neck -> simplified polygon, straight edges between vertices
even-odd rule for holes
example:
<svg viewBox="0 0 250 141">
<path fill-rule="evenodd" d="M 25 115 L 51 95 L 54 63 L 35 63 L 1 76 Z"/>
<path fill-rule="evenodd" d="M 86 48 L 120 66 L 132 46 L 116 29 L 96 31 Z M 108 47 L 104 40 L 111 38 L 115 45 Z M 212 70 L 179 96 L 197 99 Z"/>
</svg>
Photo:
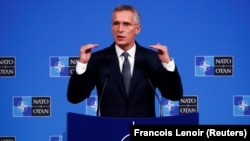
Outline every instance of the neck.
<svg viewBox="0 0 250 141">
<path fill-rule="evenodd" d="M 135 47 L 135 42 L 129 45 L 120 45 L 118 44 L 116 45 L 124 51 L 127 51 L 133 47 L 134 45 Z"/>
</svg>

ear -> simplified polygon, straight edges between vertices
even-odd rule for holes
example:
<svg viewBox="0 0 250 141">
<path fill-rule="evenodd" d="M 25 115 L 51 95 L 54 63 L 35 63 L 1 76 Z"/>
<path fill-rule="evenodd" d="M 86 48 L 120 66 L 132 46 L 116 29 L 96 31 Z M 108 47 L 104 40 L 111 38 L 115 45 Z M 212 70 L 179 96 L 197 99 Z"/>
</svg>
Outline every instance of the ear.
<svg viewBox="0 0 250 141">
<path fill-rule="evenodd" d="M 139 34 L 141 30 L 141 25 L 139 23 L 136 27 L 136 34 Z"/>
</svg>

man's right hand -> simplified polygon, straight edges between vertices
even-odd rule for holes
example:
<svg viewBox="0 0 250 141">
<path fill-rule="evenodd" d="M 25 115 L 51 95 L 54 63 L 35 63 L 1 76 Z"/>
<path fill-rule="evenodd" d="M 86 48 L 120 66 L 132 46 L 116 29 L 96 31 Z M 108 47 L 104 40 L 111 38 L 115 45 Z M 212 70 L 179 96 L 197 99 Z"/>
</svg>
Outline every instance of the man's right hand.
<svg viewBox="0 0 250 141">
<path fill-rule="evenodd" d="M 84 64 L 88 63 L 89 60 L 91 56 L 91 49 L 96 48 L 94 47 L 98 47 L 98 44 L 87 44 L 82 46 L 81 45 L 80 52 L 80 57 L 79 62 L 84 63 Z"/>
</svg>

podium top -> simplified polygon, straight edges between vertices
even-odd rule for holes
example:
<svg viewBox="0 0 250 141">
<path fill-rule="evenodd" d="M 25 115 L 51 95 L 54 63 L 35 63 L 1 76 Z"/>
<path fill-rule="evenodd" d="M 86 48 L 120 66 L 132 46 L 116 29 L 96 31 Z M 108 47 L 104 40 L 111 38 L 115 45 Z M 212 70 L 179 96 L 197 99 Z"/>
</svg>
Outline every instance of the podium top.
<svg viewBox="0 0 250 141">
<path fill-rule="evenodd" d="M 137 123 L 142 124 L 148 124 L 146 123 L 153 124 L 191 124 L 198 125 L 199 123 L 199 113 L 197 112 L 173 116 L 169 116 L 150 118 L 125 118 L 107 117 L 101 117 L 89 115 L 80 114 L 78 113 L 68 112 L 67 115 L 68 120 L 70 120 L 74 119 L 74 123 L 76 121 L 80 122 L 82 119 L 89 120 L 91 122 L 99 122 L 97 121 L 104 122 L 109 122 L 113 123 L 125 121 L 137 121 Z"/>
</svg>

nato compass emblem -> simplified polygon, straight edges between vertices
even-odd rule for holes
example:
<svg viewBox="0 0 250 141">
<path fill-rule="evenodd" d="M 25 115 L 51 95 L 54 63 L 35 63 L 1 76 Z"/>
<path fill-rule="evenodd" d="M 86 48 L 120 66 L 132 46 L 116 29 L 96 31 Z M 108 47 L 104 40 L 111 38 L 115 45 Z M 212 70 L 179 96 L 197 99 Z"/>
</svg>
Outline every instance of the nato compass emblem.
<svg viewBox="0 0 250 141">
<path fill-rule="evenodd" d="M 90 109 L 95 112 L 97 111 L 97 105 L 98 107 L 97 100 L 93 100 L 95 101 L 92 101 L 90 105 Z"/>
<path fill-rule="evenodd" d="M 212 56 L 196 56 L 195 59 L 195 76 L 205 76 L 214 75 L 214 65 L 213 67 L 214 61 L 214 57 Z"/>
<path fill-rule="evenodd" d="M 17 117 L 32 116 L 32 104 L 30 102 L 30 98 L 28 97 L 14 97 L 13 100 L 13 117 Z"/>
<path fill-rule="evenodd" d="M 60 56 L 56 57 L 50 57 L 50 77 L 66 77 L 70 76 L 69 69 L 69 57 L 65 57 Z"/>
<path fill-rule="evenodd" d="M 167 103 L 166 103 L 162 106 L 164 107 L 169 111 L 173 111 L 175 107 L 174 108 L 175 105 L 169 100 L 168 99 Z"/>
<path fill-rule="evenodd" d="M 234 96 L 234 103 L 233 101 L 234 105 L 233 103 L 234 116 L 250 116 L 250 96 Z"/>
<path fill-rule="evenodd" d="M 173 101 L 166 99 L 162 97 L 161 100 L 162 107 L 163 111 L 163 115 L 166 116 L 172 116 L 177 115 L 179 114 L 179 110 L 178 105 L 179 105 L 178 101 Z"/>
<path fill-rule="evenodd" d="M 205 72 L 209 70 L 210 66 L 209 62 L 205 61 L 203 61 L 202 63 L 201 61 L 200 67 L 199 67 L 202 72 Z"/>
<path fill-rule="evenodd" d="M 70 57 L 66 56 L 52 56 L 54 57 L 50 57 L 50 77 L 68 77 L 72 75 L 75 71 L 76 63 L 77 65 L 77 60 L 79 60 L 79 57 L 71 56 Z"/>
<path fill-rule="evenodd" d="M 27 111 L 28 107 L 28 105 L 25 101 L 20 101 L 22 102 L 18 103 L 17 109 L 19 110 L 19 112 L 25 113 L 23 112 Z"/>
<path fill-rule="evenodd" d="M 59 61 L 55 63 L 54 68 L 56 72 L 60 73 L 64 71 L 65 66 L 64 62 L 60 61 Z"/>
<path fill-rule="evenodd" d="M 86 114 L 89 115 L 96 116 L 97 109 L 98 105 L 98 101 L 96 96 L 92 96 L 87 99 L 86 108 Z"/>
</svg>

